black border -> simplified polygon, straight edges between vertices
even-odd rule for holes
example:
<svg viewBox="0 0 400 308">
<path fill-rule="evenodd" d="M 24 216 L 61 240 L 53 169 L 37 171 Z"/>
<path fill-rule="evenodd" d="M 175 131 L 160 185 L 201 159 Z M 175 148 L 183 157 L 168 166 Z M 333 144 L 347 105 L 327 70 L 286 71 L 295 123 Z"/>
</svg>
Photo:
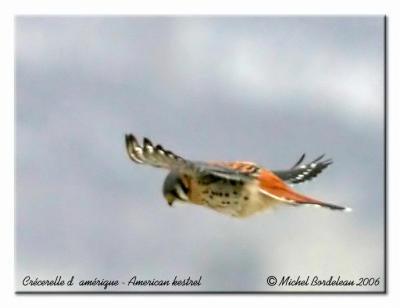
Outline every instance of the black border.
<svg viewBox="0 0 400 308">
<path fill-rule="evenodd" d="M 107 294 L 118 295 L 173 295 L 175 294 L 184 295 L 251 295 L 255 294 L 272 295 L 286 294 L 293 295 L 335 295 L 339 294 L 346 295 L 388 295 L 388 277 L 387 262 L 388 264 L 387 225 L 388 222 L 387 217 L 388 210 L 387 205 L 387 195 L 388 191 L 387 178 L 387 167 L 388 163 L 387 156 L 388 151 L 387 135 L 388 119 L 387 114 L 388 110 L 387 97 L 387 72 L 388 74 L 387 65 L 387 15 L 383 15 L 383 27 L 384 63 L 383 67 L 384 73 L 384 153 L 384 235 L 384 289 L 381 291 L 319 291 L 81 291 L 15 291 L 15 294 L 20 295 L 76 295 L 103 295 Z"/>
</svg>

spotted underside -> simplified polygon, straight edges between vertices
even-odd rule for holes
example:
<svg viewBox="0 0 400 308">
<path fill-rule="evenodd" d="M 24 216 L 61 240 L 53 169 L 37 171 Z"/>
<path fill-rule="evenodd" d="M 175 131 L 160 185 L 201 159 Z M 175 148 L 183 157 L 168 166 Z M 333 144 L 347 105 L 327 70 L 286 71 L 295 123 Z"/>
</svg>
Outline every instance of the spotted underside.
<svg viewBox="0 0 400 308">
<path fill-rule="evenodd" d="M 240 180 L 218 178 L 213 176 L 208 175 L 198 178 L 191 178 L 186 180 L 189 192 L 189 198 L 192 203 L 203 205 L 222 213 L 238 217 L 244 217 L 250 215 L 263 209 L 266 209 L 277 202 L 272 199 L 259 193 L 258 188 L 254 183 L 246 181 Z"/>
</svg>

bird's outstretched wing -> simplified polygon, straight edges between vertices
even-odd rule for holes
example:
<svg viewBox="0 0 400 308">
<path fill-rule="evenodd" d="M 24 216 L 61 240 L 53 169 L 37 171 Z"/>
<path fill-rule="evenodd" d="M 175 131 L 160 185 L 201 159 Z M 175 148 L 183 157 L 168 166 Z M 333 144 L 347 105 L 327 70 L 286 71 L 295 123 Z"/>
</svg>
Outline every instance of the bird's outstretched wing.
<svg viewBox="0 0 400 308">
<path fill-rule="evenodd" d="M 178 169 L 187 168 L 190 164 L 190 162 L 168 150 L 166 150 L 160 145 L 153 146 L 150 140 L 146 138 L 143 139 L 143 145 L 140 145 L 134 135 L 130 134 L 125 135 L 126 148 L 129 156 L 135 163 L 142 164 L 148 164 L 155 167 L 170 169 Z"/>
<path fill-rule="evenodd" d="M 185 159 L 164 148 L 160 145 L 154 146 L 150 140 L 146 138 L 143 139 L 143 145 L 140 145 L 137 140 L 131 133 L 125 136 L 126 147 L 128 154 L 132 161 L 139 164 L 147 164 L 155 167 L 167 169 L 185 173 L 191 175 L 195 175 L 203 180 L 212 182 L 221 180 L 242 181 L 249 179 L 251 169 L 246 170 L 245 166 L 240 165 L 238 168 L 235 168 L 228 163 L 213 163 L 193 161 Z"/>
<path fill-rule="evenodd" d="M 271 171 L 276 175 L 282 180 L 291 184 L 296 184 L 304 182 L 310 180 L 314 178 L 333 162 L 331 159 L 321 160 L 324 156 L 323 154 L 311 162 L 307 164 L 301 164 L 305 157 L 304 153 L 292 168 L 287 170 Z"/>
</svg>

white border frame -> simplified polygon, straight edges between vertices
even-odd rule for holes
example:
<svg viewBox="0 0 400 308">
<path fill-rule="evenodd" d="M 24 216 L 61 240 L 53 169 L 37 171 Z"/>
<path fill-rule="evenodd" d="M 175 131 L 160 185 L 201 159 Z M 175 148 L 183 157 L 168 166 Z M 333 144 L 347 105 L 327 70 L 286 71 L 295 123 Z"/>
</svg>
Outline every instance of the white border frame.
<svg viewBox="0 0 400 308">
<path fill-rule="evenodd" d="M 43 307 L 64 307 L 76 304 L 103 306 L 126 304 L 144 305 L 151 299 L 152 304 L 159 306 L 182 304 L 197 307 L 208 305 L 210 300 L 219 305 L 240 305 L 247 304 L 254 306 L 274 305 L 278 306 L 287 305 L 299 307 L 309 307 L 315 305 L 327 307 L 336 307 L 340 305 L 350 305 L 349 301 L 357 300 L 357 304 L 366 307 L 374 307 L 388 301 L 392 304 L 400 298 L 398 287 L 400 260 L 400 244 L 397 238 L 400 230 L 398 220 L 400 209 L 400 201 L 396 192 L 396 185 L 400 183 L 399 156 L 399 100 L 399 60 L 400 50 L 399 43 L 400 15 L 395 1 L 351 1 L 347 0 L 325 1 L 292 1 L 282 0 L 272 3 L 264 1 L 245 0 L 240 4 L 235 4 L 231 1 L 197 1 L 193 3 L 178 0 L 160 1 L 149 0 L 145 2 L 125 1 L 82 1 L 75 0 L 61 1 L 37 0 L 35 1 L 5 1 L 1 5 L 0 29 L 2 41 L 1 56 L 1 92 L 0 116 L 2 153 L 0 162 L 1 186 L 1 240 L 2 246 L 0 280 L 1 303 L 6 307 L 16 306 Z M 388 177 L 388 194 L 387 198 L 388 220 L 388 255 L 387 259 L 388 275 L 388 295 L 325 295 L 321 296 L 309 295 L 176 295 L 25 295 L 14 295 L 14 245 L 14 32 L 14 18 L 15 14 L 146 14 L 239 14 L 275 14 L 280 15 L 297 14 L 333 15 L 342 14 L 357 14 L 388 15 L 387 51 L 388 59 L 387 85 L 388 157 L 387 167 Z"/>
</svg>

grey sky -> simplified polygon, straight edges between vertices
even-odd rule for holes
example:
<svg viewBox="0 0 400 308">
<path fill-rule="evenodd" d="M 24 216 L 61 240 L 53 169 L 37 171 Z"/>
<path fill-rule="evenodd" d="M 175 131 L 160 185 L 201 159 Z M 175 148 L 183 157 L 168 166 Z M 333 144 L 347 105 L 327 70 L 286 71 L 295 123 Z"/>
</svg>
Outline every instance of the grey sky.
<svg viewBox="0 0 400 308">
<path fill-rule="evenodd" d="M 294 290 L 267 286 L 264 279 L 269 275 L 318 275 L 324 278 L 339 275 L 348 280 L 363 277 L 383 277 L 383 214 L 384 204 L 383 175 L 383 17 L 314 17 L 310 18 L 246 17 L 227 18 L 201 17 L 17 17 L 16 22 L 16 164 L 16 288 L 23 291 L 20 282 L 25 275 L 50 279 L 59 274 L 86 279 L 100 278 L 126 280 L 135 275 L 143 279 L 168 279 L 176 275 L 196 277 L 202 275 L 202 286 L 192 290 L 261 291 Z M 316 198 L 352 207 L 353 213 L 338 213 L 321 209 L 284 207 L 274 212 L 261 214 L 245 220 L 236 220 L 193 205 L 168 208 L 160 191 L 166 171 L 131 164 L 125 152 L 123 135 L 128 132 L 147 137 L 187 158 L 197 160 L 239 160 L 254 161 L 273 170 L 291 166 L 304 151 L 310 160 L 324 152 L 336 162 L 313 182 L 296 187 L 299 191 Z M 118 290 L 139 290 L 121 286 Z M 381 290 L 383 285 L 369 289 Z"/>
</svg>

